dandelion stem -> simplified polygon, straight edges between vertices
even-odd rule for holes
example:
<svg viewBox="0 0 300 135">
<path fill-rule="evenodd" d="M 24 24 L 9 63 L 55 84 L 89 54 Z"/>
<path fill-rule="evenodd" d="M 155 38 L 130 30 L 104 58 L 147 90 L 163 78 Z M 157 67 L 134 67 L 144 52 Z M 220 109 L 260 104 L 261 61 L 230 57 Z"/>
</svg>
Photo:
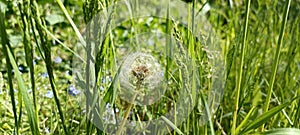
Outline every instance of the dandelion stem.
<svg viewBox="0 0 300 135">
<path fill-rule="evenodd" d="M 124 118 L 121 123 L 120 128 L 118 128 L 116 135 L 121 135 L 123 128 L 126 122 L 129 115 L 129 113 L 135 100 L 136 96 L 137 96 L 138 92 L 135 92 L 133 96 L 130 101 L 128 108 L 127 108 L 125 113 Z"/>
<path fill-rule="evenodd" d="M 123 129 L 129 115 L 129 113 L 135 100 L 139 90 L 140 90 L 140 86 L 142 83 L 143 79 L 142 79 L 138 77 L 138 80 L 136 84 L 136 88 L 134 89 L 136 89 L 130 101 L 129 105 L 126 110 L 125 114 L 120 126 L 117 131 L 116 135 L 121 135 Z"/>
</svg>

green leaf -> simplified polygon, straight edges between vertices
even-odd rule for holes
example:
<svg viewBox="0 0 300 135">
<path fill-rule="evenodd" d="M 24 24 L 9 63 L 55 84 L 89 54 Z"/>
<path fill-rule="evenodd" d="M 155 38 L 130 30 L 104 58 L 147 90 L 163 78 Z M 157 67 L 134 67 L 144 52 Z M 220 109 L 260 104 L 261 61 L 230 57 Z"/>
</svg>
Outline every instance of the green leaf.
<svg viewBox="0 0 300 135">
<path fill-rule="evenodd" d="M 0 2 L 0 12 L 5 12 L 7 9 L 7 5 L 1 1 Z"/>
<path fill-rule="evenodd" d="M 274 129 L 267 131 L 262 134 L 266 135 L 300 135 L 300 129 L 292 128 L 277 128 L 279 129 Z"/>
<path fill-rule="evenodd" d="M 8 55 L 13 68 L 15 72 L 15 77 L 16 75 L 18 85 L 23 99 L 24 99 L 25 107 L 26 108 L 29 121 L 32 132 L 33 135 L 37 135 L 40 134 L 38 127 L 38 123 L 36 118 L 35 116 L 35 112 L 34 110 L 32 101 L 31 101 L 27 92 L 26 87 L 22 78 L 20 71 L 19 71 L 16 63 L 12 55 L 12 54 L 8 48 L 7 49 Z M 21 102 L 20 104 L 22 104 Z"/>
<path fill-rule="evenodd" d="M 63 16 L 55 14 L 51 14 L 45 17 L 45 18 L 47 22 L 51 25 L 53 25 L 64 22 L 65 20 L 65 18 Z"/>
<path fill-rule="evenodd" d="M 264 113 L 248 125 L 242 132 L 243 133 L 244 133 L 250 130 L 255 129 L 262 125 L 268 121 L 276 114 L 280 112 L 282 109 L 291 104 L 291 102 L 294 101 L 293 99 L 292 101 L 288 102 L 275 107 L 268 111 Z"/>
<path fill-rule="evenodd" d="M 170 120 L 163 116 L 160 117 L 170 126 L 179 134 L 182 135 L 184 135 L 181 130 L 176 127 L 177 126 L 173 124 Z"/>
<path fill-rule="evenodd" d="M 244 119 L 241 123 L 236 129 L 236 134 L 238 134 L 241 128 L 245 125 L 246 125 L 246 124 L 248 121 L 251 115 L 255 108 L 255 106 L 253 106 Z"/>
</svg>

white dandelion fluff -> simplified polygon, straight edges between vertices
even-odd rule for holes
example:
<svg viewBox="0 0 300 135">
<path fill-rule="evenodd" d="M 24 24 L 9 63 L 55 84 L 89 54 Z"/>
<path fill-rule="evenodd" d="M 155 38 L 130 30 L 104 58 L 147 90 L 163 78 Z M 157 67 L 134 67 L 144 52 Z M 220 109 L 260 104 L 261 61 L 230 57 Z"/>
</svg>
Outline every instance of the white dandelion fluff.
<svg viewBox="0 0 300 135">
<path fill-rule="evenodd" d="M 159 98 L 158 94 L 162 94 L 164 90 L 164 81 L 163 70 L 161 66 L 158 62 L 152 55 L 140 52 L 136 52 L 128 56 L 124 61 L 123 65 L 122 65 L 119 77 L 120 81 L 121 89 L 120 96 L 124 99 L 128 101 L 134 92 L 138 92 L 137 101 L 144 104 L 149 104 L 153 103 Z M 139 87 L 138 89 L 136 88 Z"/>
</svg>

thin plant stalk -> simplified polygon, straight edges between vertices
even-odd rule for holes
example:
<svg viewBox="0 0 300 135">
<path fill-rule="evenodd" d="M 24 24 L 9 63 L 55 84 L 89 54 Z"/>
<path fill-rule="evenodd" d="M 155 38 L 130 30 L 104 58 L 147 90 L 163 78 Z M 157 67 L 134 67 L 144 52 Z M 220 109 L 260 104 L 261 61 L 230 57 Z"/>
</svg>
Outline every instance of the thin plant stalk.
<svg viewBox="0 0 300 135">
<path fill-rule="evenodd" d="M 46 35 L 41 27 L 41 25 L 45 25 L 45 24 L 41 18 L 38 10 L 38 6 L 36 2 L 34 1 L 32 6 L 36 8 L 35 9 L 33 12 L 35 16 L 33 17 L 36 22 L 36 26 L 39 36 L 40 34 L 40 39 L 45 59 L 44 60 L 46 64 L 46 68 L 49 76 L 50 85 L 53 93 L 55 102 L 59 113 L 63 129 L 66 135 L 69 135 L 69 131 L 68 131 L 63 113 L 60 100 L 59 100 L 56 88 L 54 77 L 53 68 L 53 64 L 51 60 L 51 45 L 47 42 L 48 40 Z"/>
<path fill-rule="evenodd" d="M 129 117 L 130 111 L 132 107 L 138 93 L 136 92 L 135 92 L 130 101 L 129 105 L 126 110 L 124 117 L 121 123 L 119 128 L 118 129 L 116 133 L 116 135 L 121 135 L 122 132 L 126 122 L 127 122 L 127 118 Z"/>
<path fill-rule="evenodd" d="M 248 22 L 250 7 L 251 0 L 249 0 L 247 1 L 246 10 L 246 16 L 244 24 L 244 28 L 243 41 L 241 48 L 240 63 L 238 79 L 236 92 L 235 105 L 235 109 L 233 115 L 233 121 L 231 130 L 231 134 L 234 135 L 235 135 L 237 120 L 237 118 L 239 106 L 240 93 L 242 90 L 241 86 L 242 86 L 243 71 L 243 67 L 244 63 L 245 53 L 247 37 L 248 26 Z"/>
<path fill-rule="evenodd" d="M 121 123 L 119 128 L 118 129 L 116 133 L 116 135 L 121 135 L 122 132 L 128 117 L 133 104 L 135 100 L 137 95 L 139 92 L 141 88 L 142 83 L 143 83 L 145 76 L 140 74 L 144 74 L 145 72 L 144 73 L 139 71 L 132 70 L 132 71 L 134 75 L 137 79 L 136 86 L 135 90 L 131 99 L 129 105 L 126 110 L 125 113 L 124 117 Z"/>
<path fill-rule="evenodd" d="M 4 21 L 5 20 L 4 17 L 5 16 L 1 11 L 0 13 L 0 24 L 1 30 L 0 28 L 1 43 L 3 47 L 2 48 L 2 52 L 4 53 L 6 60 L 6 65 L 8 77 L 9 90 L 11 101 L 13 113 L 14 119 L 14 126 L 15 124 L 14 132 L 18 135 L 20 134 L 19 129 L 18 119 L 17 112 L 16 103 L 13 85 L 12 78 L 12 66 L 8 55 L 7 48 L 11 48 L 7 37 L 6 28 Z M 0 8 L 1 10 L 1 6 Z"/>
<path fill-rule="evenodd" d="M 86 43 L 84 39 L 76 25 L 73 21 L 66 9 L 62 2 L 60 1 L 62 0 L 56 0 L 56 1 L 65 15 L 69 22 L 71 23 L 72 27 L 74 30 L 81 43 L 82 43 L 85 48 L 86 44 Z"/>
<path fill-rule="evenodd" d="M 24 49 L 26 58 L 26 62 L 29 67 L 30 71 L 30 75 L 31 87 L 32 91 L 33 103 L 36 115 L 37 122 L 39 122 L 38 117 L 37 99 L 36 95 L 35 80 L 34 71 L 34 67 L 33 60 L 32 62 L 34 52 L 33 48 L 33 44 L 31 44 L 30 33 L 30 20 L 31 16 L 30 7 L 30 1 L 26 1 L 25 3 L 21 5 L 20 2 L 18 5 L 21 16 L 21 18 L 23 25 L 23 37 Z M 37 124 L 38 126 L 40 125 L 38 124 Z"/>
<path fill-rule="evenodd" d="M 291 0 L 289 0 L 287 1 L 286 2 L 284 15 L 284 19 L 281 26 L 280 34 L 278 40 L 278 45 L 275 54 L 275 59 L 272 68 L 272 72 L 270 80 L 270 84 L 268 90 L 266 101 L 266 104 L 264 106 L 264 112 L 266 112 L 268 111 L 270 102 L 273 89 L 274 84 L 275 82 L 275 78 L 277 71 L 279 61 L 280 57 L 280 50 L 282 45 L 284 33 L 288 16 Z M 263 130 L 264 126 L 264 124 L 262 127 Z"/>
</svg>

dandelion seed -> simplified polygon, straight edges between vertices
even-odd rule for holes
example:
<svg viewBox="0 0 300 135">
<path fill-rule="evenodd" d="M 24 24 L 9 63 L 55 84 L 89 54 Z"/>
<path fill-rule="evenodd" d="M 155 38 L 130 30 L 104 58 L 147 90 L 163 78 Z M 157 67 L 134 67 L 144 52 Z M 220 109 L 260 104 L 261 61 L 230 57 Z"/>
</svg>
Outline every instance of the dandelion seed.
<svg viewBox="0 0 300 135">
<path fill-rule="evenodd" d="M 145 85 L 146 84 L 150 84 L 144 87 L 151 86 L 149 85 L 155 86 L 159 85 L 161 80 L 163 79 L 160 74 L 162 73 L 162 69 L 155 59 L 155 58 L 150 55 L 142 53 L 135 53 L 131 55 L 125 60 L 125 61 L 120 74 L 121 85 L 124 84 L 126 88 L 127 87 L 129 86 L 131 90 L 134 89 L 135 83 L 141 78 Z"/>
<path fill-rule="evenodd" d="M 158 62 L 152 55 L 144 53 L 138 52 L 130 55 L 125 59 L 122 68 L 121 66 L 121 71 L 119 77 L 122 90 L 120 94 L 122 98 L 128 101 L 130 101 L 131 97 L 132 97 L 133 93 L 138 92 L 137 102 L 141 102 L 144 104 L 150 104 L 154 102 L 156 102 L 154 101 L 160 98 L 159 93 L 163 93 L 165 84 L 164 81 L 164 74 L 163 69 Z M 149 99 L 156 99 L 154 100 L 147 100 Z"/>
</svg>

